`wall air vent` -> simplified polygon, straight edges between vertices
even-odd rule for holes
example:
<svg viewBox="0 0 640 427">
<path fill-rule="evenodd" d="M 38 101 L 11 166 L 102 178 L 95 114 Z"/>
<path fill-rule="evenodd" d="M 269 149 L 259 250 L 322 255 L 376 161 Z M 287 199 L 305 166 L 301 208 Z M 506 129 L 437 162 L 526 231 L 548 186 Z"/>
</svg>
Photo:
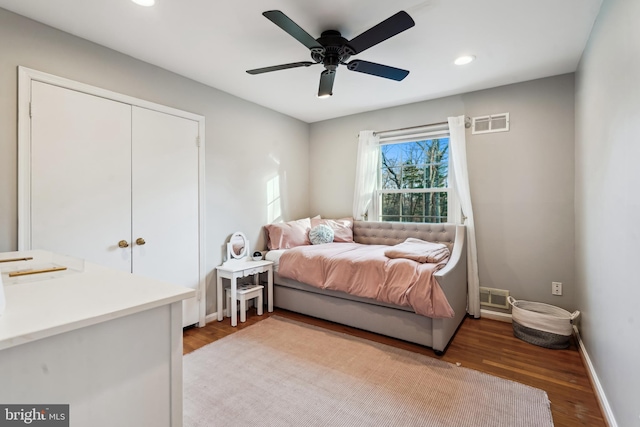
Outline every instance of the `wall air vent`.
<svg viewBox="0 0 640 427">
<path fill-rule="evenodd" d="M 507 290 L 483 287 L 480 287 L 480 302 L 481 306 L 493 307 L 498 308 L 507 309 L 509 308 L 509 304 L 507 299 L 509 295 L 509 291 Z"/>
<path fill-rule="evenodd" d="M 509 113 L 501 113 L 487 116 L 475 117 L 472 120 L 472 134 L 478 134 L 509 131 Z"/>
</svg>

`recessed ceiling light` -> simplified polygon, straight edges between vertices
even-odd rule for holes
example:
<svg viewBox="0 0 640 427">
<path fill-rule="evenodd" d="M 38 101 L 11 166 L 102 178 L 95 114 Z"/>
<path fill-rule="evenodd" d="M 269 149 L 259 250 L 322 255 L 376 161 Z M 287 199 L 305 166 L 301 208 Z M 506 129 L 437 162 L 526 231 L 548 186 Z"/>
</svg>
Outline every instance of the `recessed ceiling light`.
<svg viewBox="0 0 640 427">
<path fill-rule="evenodd" d="M 474 61 L 476 57 L 472 55 L 464 55 L 466 56 L 461 56 L 457 58 L 454 62 L 457 65 L 464 65 L 468 64 L 473 61 Z"/>
<path fill-rule="evenodd" d="M 152 6 L 155 4 L 155 0 L 131 0 L 135 3 L 139 5 L 147 7 Z"/>
</svg>

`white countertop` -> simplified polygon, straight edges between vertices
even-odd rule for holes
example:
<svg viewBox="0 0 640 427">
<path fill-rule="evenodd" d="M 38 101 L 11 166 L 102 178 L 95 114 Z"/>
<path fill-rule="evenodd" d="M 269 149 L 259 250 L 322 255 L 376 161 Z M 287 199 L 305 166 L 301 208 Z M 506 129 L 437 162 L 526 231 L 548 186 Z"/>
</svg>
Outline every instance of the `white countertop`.
<svg viewBox="0 0 640 427">
<path fill-rule="evenodd" d="M 0 260 L 11 258 L 32 256 L 35 260 L 0 264 L 6 300 L 6 308 L 4 314 L 0 316 L 0 350 L 132 314 L 180 301 L 195 296 L 195 290 L 106 268 L 89 262 L 68 263 L 74 267 L 66 271 L 24 277 L 23 283 L 13 283 L 5 273 L 19 265 L 21 270 L 51 261 L 55 255 L 45 251 L 0 252 Z"/>
</svg>

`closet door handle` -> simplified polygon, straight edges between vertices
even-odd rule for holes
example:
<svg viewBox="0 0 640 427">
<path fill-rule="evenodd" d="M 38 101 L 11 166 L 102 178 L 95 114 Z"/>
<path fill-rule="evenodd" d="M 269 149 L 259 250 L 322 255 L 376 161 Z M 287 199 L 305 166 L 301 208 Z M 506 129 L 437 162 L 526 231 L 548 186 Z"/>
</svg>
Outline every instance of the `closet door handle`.
<svg viewBox="0 0 640 427">
<path fill-rule="evenodd" d="M 144 245 L 146 243 L 144 239 L 142 238 L 138 238 L 135 243 L 138 245 Z"/>
<path fill-rule="evenodd" d="M 122 240 L 118 242 L 118 246 L 121 248 L 125 248 L 129 247 L 129 245 L 127 241 L 126 240 Z"/>
</svg>

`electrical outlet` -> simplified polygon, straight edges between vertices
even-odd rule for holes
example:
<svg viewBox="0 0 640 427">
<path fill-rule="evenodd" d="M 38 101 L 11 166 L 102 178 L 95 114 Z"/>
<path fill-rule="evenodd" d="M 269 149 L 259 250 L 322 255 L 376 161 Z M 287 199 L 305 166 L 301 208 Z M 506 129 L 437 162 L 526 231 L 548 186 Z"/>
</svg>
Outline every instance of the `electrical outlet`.
<svg viewBox="0 0 640 427">
<path fill-rule="evenodd" d="M 560 282 L 552 282 L 552 294 L 555 295 L 562 295 L 562 283 Z"/>
</svg>

